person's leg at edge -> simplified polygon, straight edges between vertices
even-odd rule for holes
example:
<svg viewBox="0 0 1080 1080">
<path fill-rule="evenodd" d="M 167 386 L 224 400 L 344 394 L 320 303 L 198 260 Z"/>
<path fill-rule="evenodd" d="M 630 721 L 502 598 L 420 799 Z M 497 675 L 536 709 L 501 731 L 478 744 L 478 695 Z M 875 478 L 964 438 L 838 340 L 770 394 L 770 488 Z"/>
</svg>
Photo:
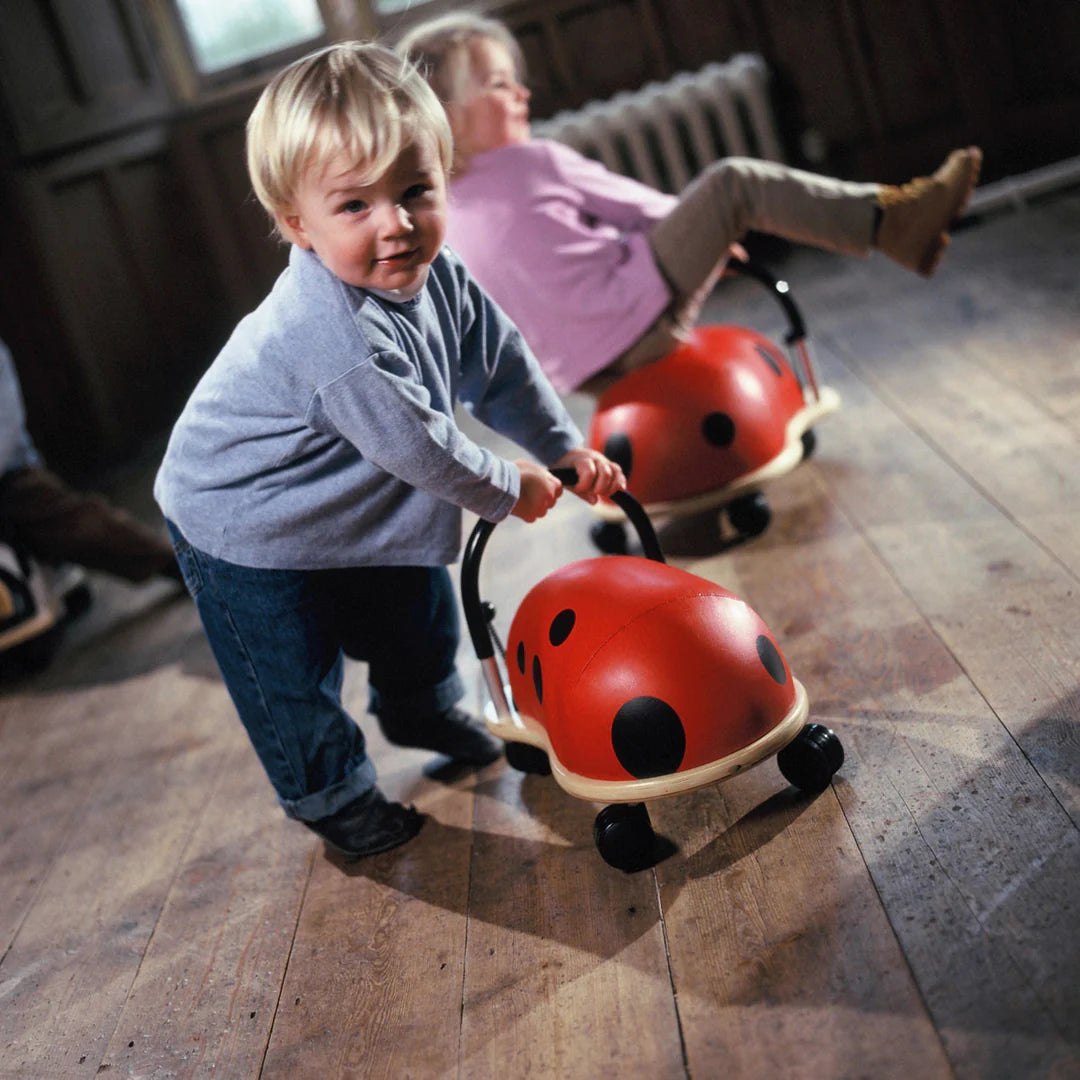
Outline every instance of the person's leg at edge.
<svg viewBox="0 0 1080 1080">
<path fill-rule="evenodd" d="M 430 750 L 448 757 L 461 764 L 484 766 L 502 754 L 502 742 L 491 737 L 476 719 L 456 705 L 465 693 L 455 662 L 460 639 L 456 594 L 446 567 L 386 566 L 360 568 L 329 578 L 340 617 L 340 632 L 346 654 L 368 661 L 371 711 L 387 739 L 395 745 Z"/>
<path fill-rule="evenodd" d="M 376 787 L 375 768 L 366 753 L 363 734 L 342 705 L 343 657 L 333 615 L 327 608 L 322 582 L 328 571 L 285 571 L 248 568 L 213 558 L 190 546 L 173 524 L 168 525 L 187 588 L 192 595 L 223 679 L 255 750 L 286 814 L 309 827 L 336 849 L 355 856 L 374 854 L 400 845 L 417 833 L 425 819 L 412 808 L 387 801 Z"/>
<path fill-rule="evenodd" d="M 8 472 L 0 481 L 0 508 L 4 522 L 4 530 L 16 544 L 47 563 L 73 563 L 88 569 L 103 571 L 134 583 L 140 583 L 155 575 L 179 579 L 176 562 L 168 542 L 151 529 L 97 495 L 76 491 L 49 470 L 34 465 Z"/>
</svg>

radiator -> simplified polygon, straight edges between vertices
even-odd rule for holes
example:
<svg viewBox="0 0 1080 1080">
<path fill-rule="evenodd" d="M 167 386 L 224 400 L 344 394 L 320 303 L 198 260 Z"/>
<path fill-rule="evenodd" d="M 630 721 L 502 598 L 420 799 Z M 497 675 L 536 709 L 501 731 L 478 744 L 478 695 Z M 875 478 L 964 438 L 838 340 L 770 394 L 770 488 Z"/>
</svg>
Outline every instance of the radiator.
<svg viewBox="0 0 1080 1080">
<path fill-rule="evenodd" d="M 652 82 L 635 91 L 619 93 L 609 100 L 590 103 L 577 110 L 564 111 L 532 125 L 533 136 L 556 139 L 603 163 L 611 171 L 632 177 L 655 188 L 674 193 L 681 191 L 708 163 L 727 156 L 749 156 L 782 162 L 783 157 L 768 90 L 768 71 L 764 60 L 756 54 L 739 54 L 722 63 L 712 63 L 693 73 L 682 73 L 663 83 Z"/>
</svg>

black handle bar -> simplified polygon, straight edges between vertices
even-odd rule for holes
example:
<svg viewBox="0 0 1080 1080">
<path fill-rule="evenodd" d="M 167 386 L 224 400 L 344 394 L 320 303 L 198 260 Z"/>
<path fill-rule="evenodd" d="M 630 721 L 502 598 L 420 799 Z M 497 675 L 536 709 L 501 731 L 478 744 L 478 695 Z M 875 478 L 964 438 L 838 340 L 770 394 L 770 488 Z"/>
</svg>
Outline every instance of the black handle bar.
<svg viewBox="0 0 1080 1080">
<path fill-rule="evenodd" d="M 482 556 L 496 523 L 481 519 L 475 525 L 466 543 L 461 566 L 461 589 L 462 603 L 468 629 L 477 658 L 482 661 L 489 659 L 495 654 L 488 623 L 488 617 L 480 598 L 479 585 L 479 569 Z M 655 531 L 650 519 L 638 500 L 626 491 L 613 493 L 611 499 L 625 514 L 636 530 L 645 556 L 653 561 L 666 562 Z M 549 471 L 565 485 L 570 487 L 577 483 L 577 472 L 571 468 L 557 468 Z"/>
<path fill-rule="evenodd" d="M 790 327 L 784 339 L 786 345 L 792 345 L 806 337 L 806 326 L 800 310 L 793 299 L 787 282 L 778 278 L 768 269 L 752 260 L 745 261 L 732 257 L 727 264 L 727 268 L 756 280 L 768 289 L 784 311 Z"/>
</svg>

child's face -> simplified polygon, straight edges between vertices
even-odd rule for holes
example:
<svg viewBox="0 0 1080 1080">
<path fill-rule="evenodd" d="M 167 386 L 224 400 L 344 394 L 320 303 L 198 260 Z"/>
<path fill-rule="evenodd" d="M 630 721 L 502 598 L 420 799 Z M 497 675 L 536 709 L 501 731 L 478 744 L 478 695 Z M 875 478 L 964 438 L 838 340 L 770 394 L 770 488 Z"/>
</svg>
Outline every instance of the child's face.
<svg viewBox="0 0 1080 1080">
<path fill-rule="evenodd" d="M 284 235 L 299 246 L 314 251 L 333 273 L 352 286 L 385 290 L 408 289 L 422 283 L 430 265 L 442 247 L 446 228 L 446 178 L 433 138 L 427 137 L 406 148 L 384 175 L 374 182 L 363 182 L 365 169 L 340 155 L 322 169 L 310 169 L 303 177 L 291 209 L 279 219 Z"/>
<path fill-rule="evenodd" d="M 463 101 L 450 110 L 456 148 L 463 158 L 511 144 L 526 142 L 529 138 L 529 90 L 518 82 L 513 57 L 503 45 L 491 39 L 479 38 L 470 45 L 470 74 Z"/>
</svg>

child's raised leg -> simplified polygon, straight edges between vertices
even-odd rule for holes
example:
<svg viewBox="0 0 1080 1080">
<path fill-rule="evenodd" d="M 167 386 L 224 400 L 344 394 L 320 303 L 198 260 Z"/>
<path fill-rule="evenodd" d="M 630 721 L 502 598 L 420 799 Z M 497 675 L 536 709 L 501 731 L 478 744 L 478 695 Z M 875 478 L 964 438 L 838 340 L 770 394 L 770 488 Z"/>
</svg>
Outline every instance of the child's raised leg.
<svg viewBox="0 0 1080 1080">
<path fill-rule="evenodd" d="M 928 276 L 933 272 L 948 241 L 946 230 L 966 206 L 978 177 L 982 157 L 977 148 L 955 151 L 932 177 L 917 179 L 899 189 L 878 184 L 836 180 L 775 163 L 747 158 L 729 158 L 711 165 L 682 195 L 678 205 L 649 235 L 658 263 L 680 297 L 691 298 L 715 272 L 731 244 L 752 229 L 797 242 L 846 254 L 865 255 L 875 246 L 899 264 Z"/>
<path fill-rule="evenodd" d="M 926 277 L 934 273 L 950 241 L 947 228 L 965 209 L 976 186 L 981 168 L 982 152 L 977 146 L 953 151 L 933 176 L 917 178 L 899 187 L 883 186 L 878 199 L 881 215 L 874 246 L 899 264 Z"/>
</svg>

